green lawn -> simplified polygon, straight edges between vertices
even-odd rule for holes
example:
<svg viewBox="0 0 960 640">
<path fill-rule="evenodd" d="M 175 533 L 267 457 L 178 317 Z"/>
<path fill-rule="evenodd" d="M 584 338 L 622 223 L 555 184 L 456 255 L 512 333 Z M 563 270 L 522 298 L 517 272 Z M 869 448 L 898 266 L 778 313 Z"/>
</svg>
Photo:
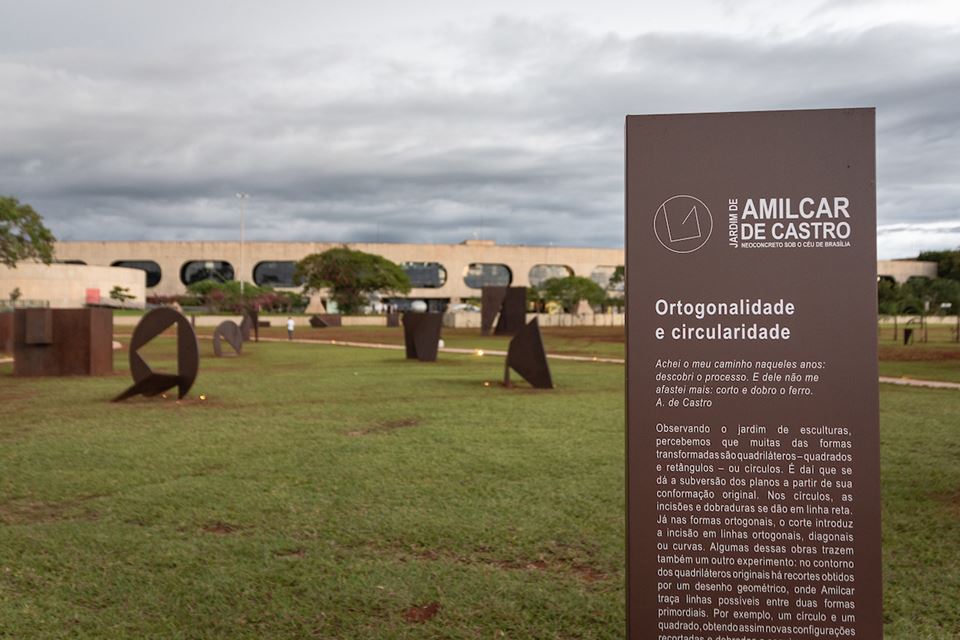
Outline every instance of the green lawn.
<svg viewBox="0 0 960 640">
<path fill-rule="evenodd" d="M 624 634 L 623 447 L 623 366 L 606 364 L 553 362 L 557 390 L 501 389 L 502 358 L 443 355 L 436 364 L 405 362 L 398 352 L 313 345 L 247 344 L 243 358 L 203 359 L 200 377 L 188 401 L 140 399 L 116 406 L 106 401 L 129 384 L 122 353 L 113 378 L 33 379 L 10 378 L 10 364 L 0 365 L 0 636 L 4 638 L 510 638 L 523 639 L 622 638 Z M 882 387 L 882 415 L 887 638 L 960 638 L 960 428 L 960 392 Z M 173 341 L 167 340 L 153 356 L 169 356 Z"/>
</svg>

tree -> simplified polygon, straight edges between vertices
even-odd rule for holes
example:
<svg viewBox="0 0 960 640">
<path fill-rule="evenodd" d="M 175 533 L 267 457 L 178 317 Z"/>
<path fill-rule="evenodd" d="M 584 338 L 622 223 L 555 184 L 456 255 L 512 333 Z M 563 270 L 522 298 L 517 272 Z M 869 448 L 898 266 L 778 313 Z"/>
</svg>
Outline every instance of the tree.
<svg viewBox="0 0 960 640">
<path fill-rule="evenodd" d="M 30 259 L 39 260 L 48 265 L 53 259 L 55 236 L 44 226 L 41 216 L 28 205 L 20 203 L 17 199 L 9 196 L 0 196 L 0 262 L 12 268 L 20 261 Z"/>
<path fill-rule="evenodd" d="M 960 281 L 960 249 L 954 250 L 930 251 L 921 252 L 917 260 L 938 262 L 938 277 Z"/>
<path fill-rule="evenodd" d="M 606 298 L 606 294 L 602 287 L 591 279 L 579 276 L 571 276 L 563 278 L 551 278 L 542 283 L 539 288 L 543 291 L 542 297 L 548 300 L 553 300 L 559 303 L 566 312 L 572 312 L 580 300 L 584 299 L 592 306 L 602 304 Z"/>
<path fill-rule="evenodd" d="M 329 288 L 333 299 L 342 313 L 348 314 L 356 311 L 367 303 L 370 295 L 376 292 L 387 293 L 408 293 L 411 288 L 410 280 L 404 271 L 396 264 L 381 256 L 350 249 L 344 246 L 308 256 L 297 263 L 295 278 L 302 282 L 306 292 Z"/>
<path fill-rule="evenodd" d="M 130 294 L 129 288 L 116 285 L 111 289 L 109 296 L 112 299 L 122 305 L 129 300 L 135 299 L 135 295 Z"/>
<path fill-rule="evenodd" d="M 617 290 L 619 285 L 625 283 L 625 265 L 620 265 L 615 268 L 608 282 L 608 288 Z"/>
</svg>

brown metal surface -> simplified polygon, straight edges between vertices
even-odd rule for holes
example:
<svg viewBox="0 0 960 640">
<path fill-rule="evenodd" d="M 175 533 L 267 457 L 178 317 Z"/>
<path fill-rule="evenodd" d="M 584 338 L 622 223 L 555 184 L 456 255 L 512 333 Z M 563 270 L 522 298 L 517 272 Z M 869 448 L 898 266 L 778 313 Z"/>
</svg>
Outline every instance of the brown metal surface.
<svg viewBox="0 0 960 640">
<path fill-rule="evenodd" d="M 484 286 L 481 293 L 481 335 L 489 335 L 492 329 L 495 335 L 512 335 L 518 333 L 526 324 L 526 287 L 502 287 Z"/>
<path fill-rule="evenodd" d="M 239 327 L 243 342 L 250 341 L 252 337 L 257 343 L 259 340 L 259 313 L 257 310 L 249 309 L 244 311 L 241 323 Z"/>
<path fill-rule="evenodd" d="M 489 335 L 494 326 L 497 316 L 500 312 L 507 294 L 508 287 L 483 286 L 481 292 L 481 335 Z"/>
<path fill-rule="evenodd" d="M 504 386 L 511 386 L 510 375 L 511 367 L 535 388 L 544 389 L 550 389 L 554 388 L 551 374 L 538 322 L 535 317 L 531 322 L 524 326 L 510 341 L 505 364 L 504 377 Z"/>
<path fill-rule="evenodd" d="M 53 343 L 53 310 L 48 308 L 36 308 L 34 309 L 25 309 L 24 314 L 26 323 L 25 332 L 25 343 L 28 345 L 49 345 Z"/>
<path fill-rule="evenodd" d="M 20 309 L 9 315 L 13 316 L 13 331 L 14 376 L 105 375 L 112 373 L 113 367 L 112 338 L 112 312 L 108 309 Z M 32 336 L 35 343 L 40 337 L 41 343 L 28 344 L 27 338 L 31 323 L 36 323 L 38 316 L 43 327 L 34 326 Z M 45 314 L 26 313 L 45 310 Z"/>
<path fill-rule="evenodd" d="M 526 301 L 527 287 L 508 287 L 505 298 L 502 303 L 496 327 L 494 331 L 495 335 L 513 335 L 522 330 L 526 324 Z"/>
<path fill-rule="evenodd" d="M 14 346 L 14 314 L 11 310 L 10 312 L 0 312 L 0 352 L 12 354 Z"/>
<path fill-rule="evenodd" d="M 180 313 L 170 308 L 162 307 L 151 311 L 145 314 L 134 330 L 129 350 L 129 362 L 134 384 L 114 399 L 114 402 L 125 400 L 135 395 L 154 396 L 174 387 L 178 387 L 178 397 L 182 399 L 193 385 L 199 368 L 199 347 L 196 334 L 190 322 Z M 148 364 L 139 353 L 139 349 L 174 325 L 177 331 L 177 374 L 154 373 Z"/>
<path fill-rule="evenodd" d="M 415 359 L 425 362 L 436 362 L 442 326 L 442 314 L 434 313 L 404 312 L 402 317 L 404 332 L 406 355 L 406 359 Z"/>
<path fill-rule="evenodd" d="M 232 347 L 237 356 L 242 354 L 243 340 L 240 327 L 233 320 L 225 320 L 216 327 L 213 334 L 213 349 L 216 357 L 223 357 L 222 342 L 225 341 Z"/>
<path fill-rule="evenodd" d="M 313 328 L 317 328 L 338 327 L 342 326 L 342 317 L 338 314 L 315 314 L 308 320 Z"/>
</svg>

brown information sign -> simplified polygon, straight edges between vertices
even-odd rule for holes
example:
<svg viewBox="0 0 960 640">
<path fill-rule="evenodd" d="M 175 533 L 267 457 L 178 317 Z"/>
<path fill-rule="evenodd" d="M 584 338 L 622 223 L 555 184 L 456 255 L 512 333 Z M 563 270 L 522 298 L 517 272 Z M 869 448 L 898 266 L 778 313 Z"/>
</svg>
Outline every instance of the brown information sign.
<svg viewBox="0 0 960 640">
<path fill-rule="evenodd" d="M 875 131 L 873 109 L 629 116 L 626 123 L 626 190 L 628 310 L 627 463 L 628 539 L 628 635 L 631 640 L 819 640 L 826 638 L 882 638 L 876 289 Z"/>
</svg>

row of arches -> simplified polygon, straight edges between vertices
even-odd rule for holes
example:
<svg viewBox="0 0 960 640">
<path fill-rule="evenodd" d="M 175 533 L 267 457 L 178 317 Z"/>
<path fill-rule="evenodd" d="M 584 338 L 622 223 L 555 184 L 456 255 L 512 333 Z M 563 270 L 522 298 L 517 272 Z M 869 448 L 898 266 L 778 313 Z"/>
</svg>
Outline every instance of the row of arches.
<svg viewBox="0 0 960 640">
<path fill-rule="evenodd" d="M 207 280 L 223 282 L 234 280 L 236 276 L 235 269 L 230 262 L 222 260 L 191 260 L 183 263 L 179 275 L 180 282 L 185 286 Z M 508 265 L 497 263 L 471 263 L 465 269 L 463 275 L 464 284 L 469 288 L 480 289 L 485 286 L 510 286 L 514 280 L 513 272 Z M 253 282 L 259 286 L 284 287 L 296 287 L 295 261 L 260 261 L 253 268 Z M 403 262 L 399 264 L 407 274 L 414 288 L 441 288 L 447 283 L 448 270 L 439 262 Z M 140 269 L 146 273 L 146 288 L 157 287 L 164 276 L 161 266 L 154 260 L 116 260 L 110 266 Z M 528 272 L 529 285 L 536 286 L 551 278 L 562 278 L 574 275 L 573 269 L 566 265 L 554 264 L 536 264 Z M 610 288 L 609 281 L 617 267 L 611 266 L 597 266 L 589 277 L 605 288 Z M 78 260 L 69 260 L 65 263 L 86 264 Z"/>
</svg>

